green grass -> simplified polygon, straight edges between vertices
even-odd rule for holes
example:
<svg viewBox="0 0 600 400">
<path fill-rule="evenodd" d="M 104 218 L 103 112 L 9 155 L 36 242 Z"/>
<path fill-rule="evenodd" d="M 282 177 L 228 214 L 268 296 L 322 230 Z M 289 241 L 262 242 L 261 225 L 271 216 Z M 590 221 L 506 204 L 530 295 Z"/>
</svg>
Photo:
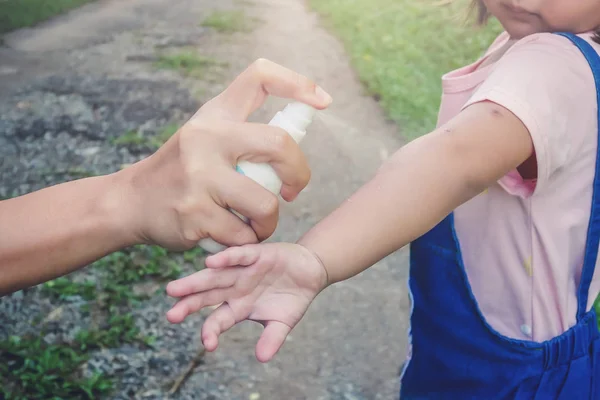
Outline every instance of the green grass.
<svg viewBox="0 0 600 400">
<path fill-rule="evenodd" d="M 70 168 L 58 169 L 54 169 L 48 168 L 39 170 L 38 174 L 42 177 L 46 179 L 51 179 L 53 182 L 57 177 L 64 181 L 69 181 L 78 179 L 82 179 L 92 177 L 97 175 L 93 172 L 80 167 L 68 167 Z"/>
<path fill-rule="evenodd" d="M 141 146 L 150 148 L 154 150 L 159 148 L 177 132 L 181 124 L 175 123 L 169 123 L 158 131 L 155 135 L 144 136 L 139 132 L 135 130 L 129 131 L 118 137 L 111 139 L 111 144 L 118 146 Z"/>
<path fill-rule="evenodd" d="M 94 0 L 0 0 L 0 34 L 16 29 L 24 27 L 28 27 L 56 15 L 90 2 Z"/>
<path fill-rule="evenodd" d="M 174 123 L 170 123 L 161 129 L 151 140 L 152 145 L 157 148 L 161 146 L 168 140 L 179 130 L 180 124 Z"/>
<path fill-rule="evenodd" d="M 192 51 L 183 51 L 175 54 L 166 54 L 160 55 L 158 60 L 154 64 L 156 68 L 161 69 L 175 70 L 182 74 L 182 75 L 197 78 L 202 78 L 209 69 L 220 65 L 220 63 L 211 58 L 207 57 L 201 56 Z"/>
<path fill-rule="evenodd" d="M 185 261 L 191 263 L 195 263 L 198 258 L 202 257 L 206 254 L 205 253 L 203 249 L 199 247 L 197 247 L 183 253 L 184 262 Z"/>
<path fill-rule="evenodd" d="M 168 251 L 158 246 L 137 246 L 127 251 L 122 251 L 114 253 L 95 263 L 94 266 L 102 270 L 106 275 L 105 283 L 108 285 L 118 285 L 130 288 L 131 284 L 138 283 L 148 279 L 158 279 L 165 280 L 176 279 L 181 272 L 181 268 L 175 260 L 170 257 Z"/>
<path fill-rule="evenodd" d="M 130 146 L 147 145 L 148 140 L 137 131 L 131 130 L 122 135 L 111 140 L 111 144 L 119 146 Z"/>
<path fill-rule="evenodd" d="M 597 316 L 597 323 L 599 331 L 600 329 L 600 294 L 598 294 L 598 295 L 596 298 L 593 306 L 596 312 Z"/>
<path fill-rule="evenodd" d="M 108 394 L 112 388 L 112 382 L 101 374 L 96 374 L 89 378 L 80 377 L 79 368 L 89 357 L 86 353 L 81 353 L 67 345 L 47 345 L 41 337 L 31 338 L 22 338 L 14 336 L 0 343 L 0 398 L 11 400 L 49 399 L 95 399 Z"/>
<path fill-rule="evenodd" d="M 240 10 L 234 10 L 232 11 L 215 11 L 202 22 L 202 26 L 211 28 L 221 33 L 225 33 L 229 34 L 237 32 L 246 32 L 252 29 L 252 20 L 248 18 L 244 12 Z"/>
<path fill-rule="evenodd" d="M 93 399 L 107 396 L 113 388 L 113 379 L 99 373 L 87 378 L 82 377 L 80 368 L 89 358 L 93 351 L 105 348 L 116 348 L 126 343 L 146 347 L 151 346 L 156 338 L 142 335 L 130 311 L 143 300 L 153 295 L 145 290 L 136 293 L 135 286 L 150 282 L 165 282 L 179 277 L 181 272 L 180 261 L 196 264 L 196 261 L 205 254 L 198 248 L 174 255 L 161 247 L 144 245 L 113 253 L 90 266 L 95 270 L 96 280 L 77 281 L 70 277 L 62 277 L 43 284 L 42 292 L 57 300 L 69 300 L 77 296 L 86 301 L 81 308 L 81 313 L 90 313 L 93 309 L 95 317 L 92 324 L 78 331 L 70 343 L 48 344 L 44 342 L 44 316 L 37 317 L 39 334 L 31 337 L 13 337 L 0 342 L 0 398 L 17 400 L 34 399 Z"/>
<path fill-rule="evenodd" d="M 468 0 L 456 0 L 445 6 L 436 5 L 437 0 L 310 0 L 311 6 L 322 15 L 324 21 L 342 40 L 354 66 L 370 94 L 379 99 L 391 119 L 399 123 L 405 137 L 411 139 L 427 132 L 435 126 L 441 93 L 441 77 L 444 73 L 472 62 L 481 55 L 501 30 L 495 21 L 482 30 L 471 25 L 467 15 Z"/>
<path fill-rule="evenodd" d="M 66 277 L 61 277 L 54 280 L 47 282 L 42 286 L 42 290 L 52 296 L 58 299 L 63 300 L 76 296 L 79 296 L 85 300 L 90 300 L 94 299 L 96 292 L 96 283 L 92 281 L 78 282 L 74 282 L 70 279 Z"/>
<path fill-rule="evenodd" d="M 77 334 L 75 340 L 75 344 L 79 351 L 86 352 L 97 349 L 106 348 L 114 348 L 118 347 L 124 343 L 139 343 L 147 346 L 151 346 L 155 338 L 142 336 L 139 330 L 135 325 L 135 321 L 131 315 L 128 314 L 124 315 L 114 315 L 108 318 L 102 329 L 81 330 Z"/>
</svg>

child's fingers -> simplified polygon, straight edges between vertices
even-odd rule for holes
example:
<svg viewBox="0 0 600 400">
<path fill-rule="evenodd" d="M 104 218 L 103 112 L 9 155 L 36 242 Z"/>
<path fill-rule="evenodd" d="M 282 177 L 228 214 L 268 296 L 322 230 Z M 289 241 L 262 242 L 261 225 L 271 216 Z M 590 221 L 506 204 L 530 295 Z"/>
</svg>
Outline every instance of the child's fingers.
<svg viewBox="0 0 600 400">
<path fill-rule="evenodd" d="M 276 321 L 269 321 L 266 325 L 264 330 L 256 346 L 256 356 L 259 361 L 265 363 L 271 360 L 281 347 L 285 341 L 287 336 L 291 330 L 289 326 L 283 323 Z"/>
<path fill-rule="evenodd" d="M 205 321 L 202 328 L 202 333 L 201 335 L 203 344 L 207 351 L 212 352 L 218 347 L 218 339 L 221 334 L 228 330 L 236 324 L 236 319 L 233 311 L 227 303 L 224 303 L 210 314 L 210 315 Z"/>
<path fill-rule="evenodd" d="M 249 266 L 255 263 L 259 258 L 261 249 L 260 245 L 247 245 L 240 247 L 233 247 L 215 255 L 213 255 L 207 258 L 205 263 L 208 268 L 213 269 L 217 269 L 236 266 Z"/>
<path fill-rule="evenodd" d="M 172 323 L 180 323 L 184 321 L 187 316 L 200 310 L 205 307 L 217 305 L 223 303 L 231 296 L 232 292 L 231 287 L 226 289 L 216 289 L 201 293 L 187 296 L 179 300 L 167 313 L 167 319 Z"/>
<path fill-rule="evenodd" d="M 179 298 L 196 293 L 216 289 L 225 289 L 233 286 L 238 276 L 236 269 L 213 270 L 207 269 L 177 280 L 171 282 L 167 285 L 166 290 L 167 294 L 172 297 Z"/>
</svg>

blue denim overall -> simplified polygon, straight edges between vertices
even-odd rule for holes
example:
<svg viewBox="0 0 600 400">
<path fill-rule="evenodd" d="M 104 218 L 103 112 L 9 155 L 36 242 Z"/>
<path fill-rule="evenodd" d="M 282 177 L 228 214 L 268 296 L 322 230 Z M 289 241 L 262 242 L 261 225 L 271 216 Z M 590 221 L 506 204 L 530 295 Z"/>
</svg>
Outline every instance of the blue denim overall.
<svg viewBox="0 0 600 400">
<path fill-rule="evenodd" d="M 542 343 L 508 338 L 495 331 L 485 320 L 472 293 L 464 267 L 452 214 L 411 245 L 410 287 L 412 295 L 411 337 L 412 355 L 402 378 L 401 400 L 442 399 L 510 399 L 559 400 L 600 399 L 600 337 L 594 310 L 587 311 L 588 293 L 595 267 L 600 238 L 600 149 L 597 155 L 592 204 L 582 274 L 578 292 L 577 324 L 560 336 Z M 600 96 L 600 58 L 590 44 L 575 35 L 562 33 L 582 51 L 592 68 L 599 100 Z"/>
</svg>

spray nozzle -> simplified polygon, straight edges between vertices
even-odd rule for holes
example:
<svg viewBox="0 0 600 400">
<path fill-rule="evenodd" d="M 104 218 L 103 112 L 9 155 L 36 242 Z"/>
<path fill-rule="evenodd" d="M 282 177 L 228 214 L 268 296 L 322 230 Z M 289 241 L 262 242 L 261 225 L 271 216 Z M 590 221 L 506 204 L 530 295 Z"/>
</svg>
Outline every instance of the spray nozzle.
<svg viewBox="0 0 600 400">
<path fill-rule="evenodd" d="M 294 102 L 287 105 L 282 112 L 285 116 L 295 127 L 301 131 L 305 131 L 312 121 L 315 115 L 317 110 L 310 106 L 300 102 Z"/>
</svg>

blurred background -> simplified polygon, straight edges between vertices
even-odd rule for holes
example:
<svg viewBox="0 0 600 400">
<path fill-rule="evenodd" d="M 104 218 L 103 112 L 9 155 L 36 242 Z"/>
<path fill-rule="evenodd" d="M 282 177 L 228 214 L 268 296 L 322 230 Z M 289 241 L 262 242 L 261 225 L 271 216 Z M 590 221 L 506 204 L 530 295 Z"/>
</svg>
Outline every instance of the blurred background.
<svg viewBox="0 0 600 400">
<path fill-rule="evenodd" d="M 487 27 L 476 28 L 468 14 L 468 1 L 387 0 L 0 0 L 0 201 L 61 182 L 117 171 L 149 155 L 170 137 L 185 120 L 256 58 L 265 57 L 310 76 L 334 96 L 334 105 L 318 117 L 303 144 L 313 170 L 313 181 L 295 203 L 282 206 L 280 225 L 272 240 L 294 241 L 373 175 L 378 166 L 397 148 L 434 128 L 440 96 L 440 75 L 475 60 L 501 30 L 493 20 Z M 261 329 L 249 322 L 228 332 L 216 354 L 205 354 L 198 339 L 204 312 L 178 326 L 170 326 L 164 316 L 171 303 L 163 293 L 167 281 L 203 268 L 203 252 L 170 253 L 158 247 L 139 246 L 110 255 L 82 271 L 0 299 L 0 399 L 397 399 L 399 371 L 404 361 L 409 312 L 406 284 L 407 254 L 405 248 L 356 278 L 327 290 L 315 303 L 272 364 L 262 365 L 255 360 L 253 348 Z M 271 99 L 252 119 L 265 122 L 286 103 L 284 99 Z"/>
</svg>

